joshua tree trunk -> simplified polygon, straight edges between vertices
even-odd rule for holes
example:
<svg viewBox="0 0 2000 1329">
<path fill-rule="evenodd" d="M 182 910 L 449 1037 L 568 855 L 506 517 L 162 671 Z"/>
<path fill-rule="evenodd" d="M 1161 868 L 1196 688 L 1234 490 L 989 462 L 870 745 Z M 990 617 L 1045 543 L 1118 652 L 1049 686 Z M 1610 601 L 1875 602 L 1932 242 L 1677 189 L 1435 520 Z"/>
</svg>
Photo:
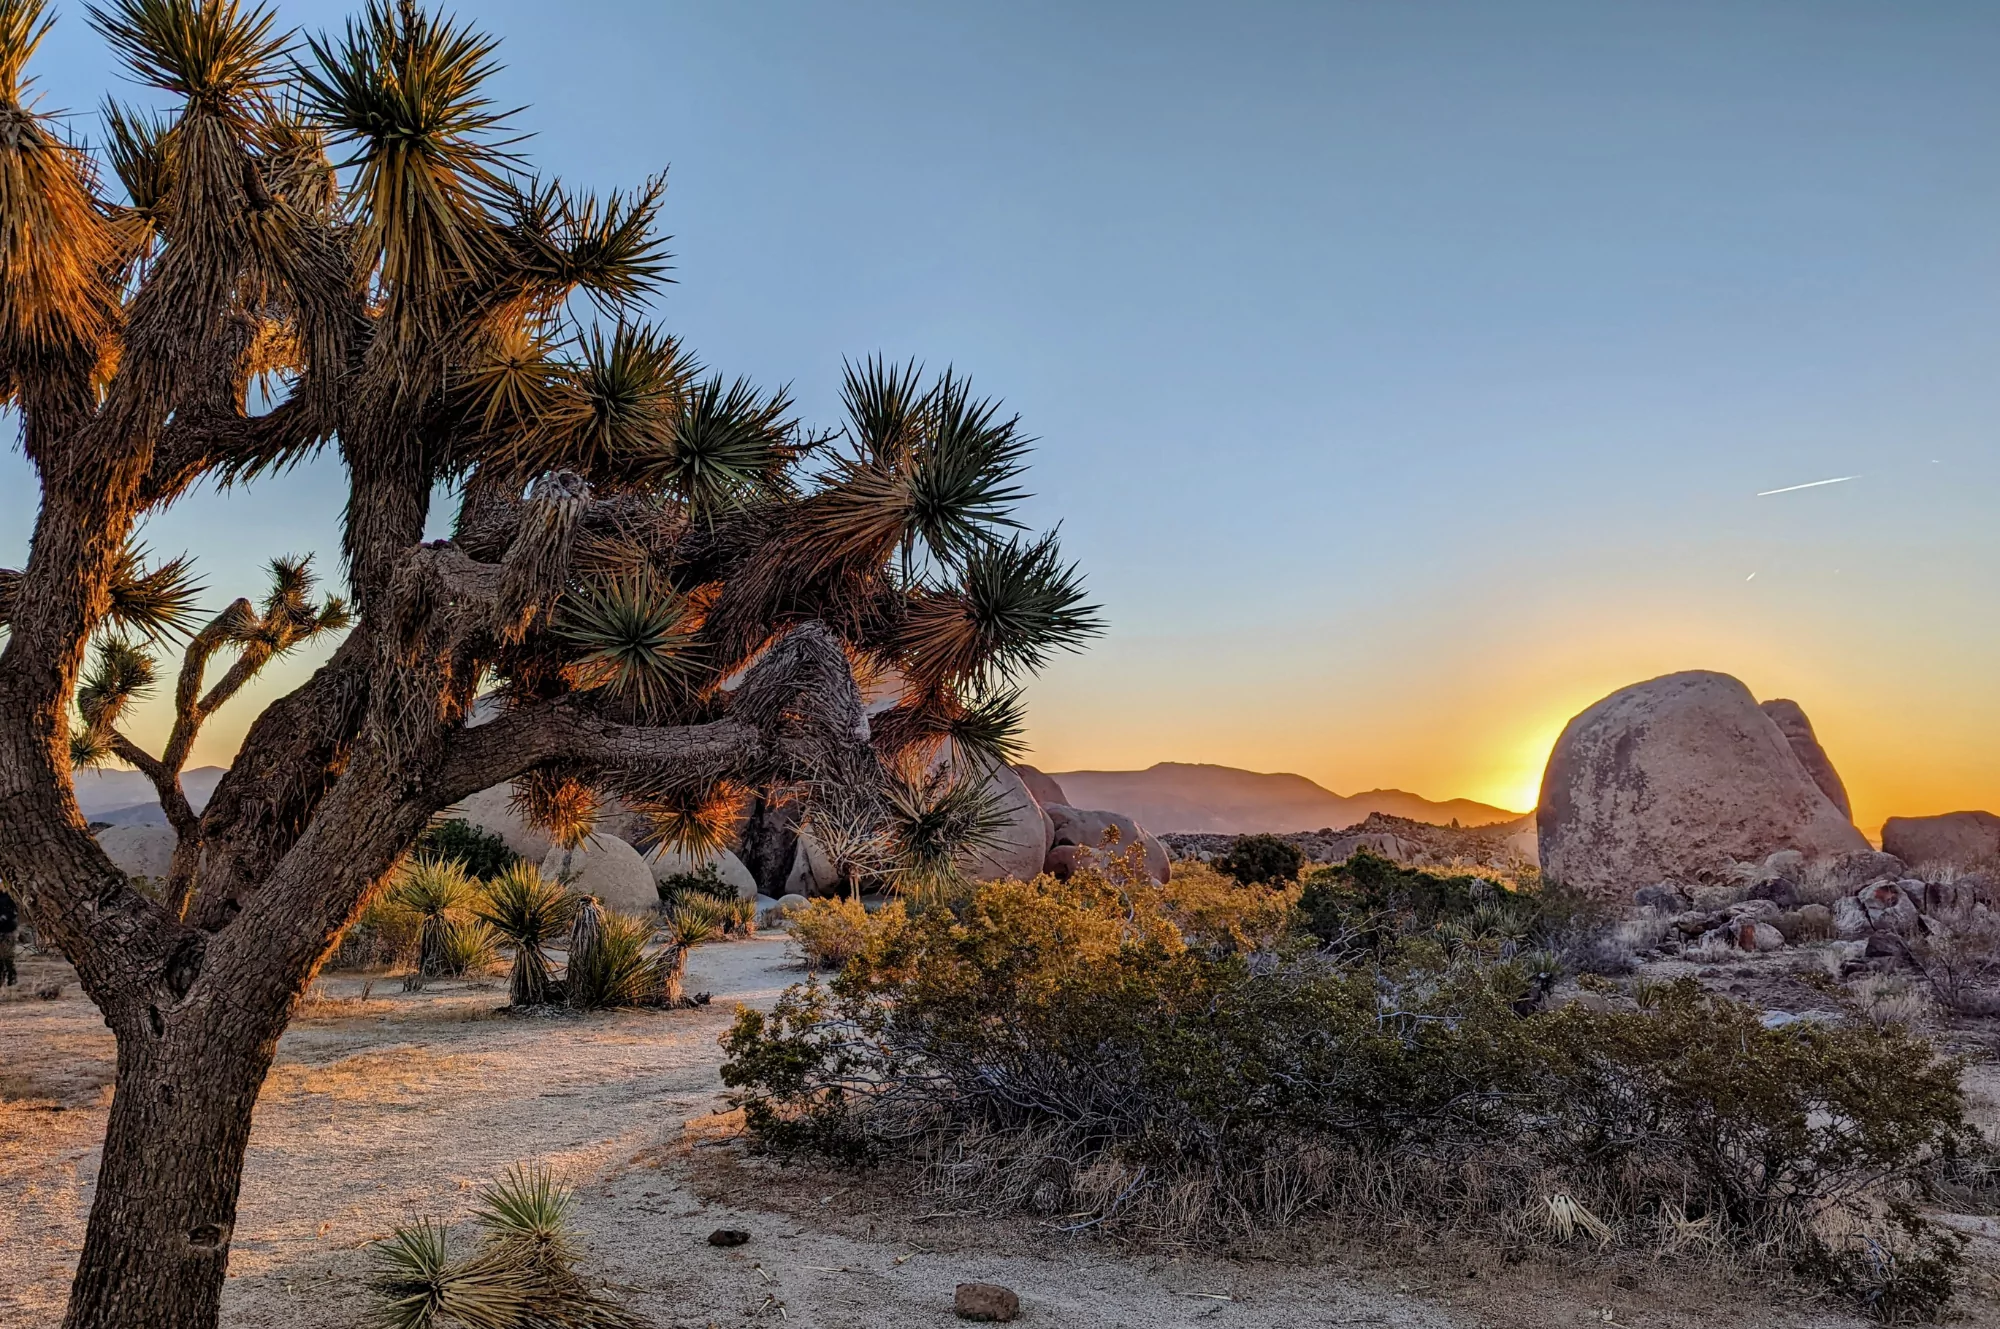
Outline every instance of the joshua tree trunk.
<svg viewBox="0 0 2000 1329">
<path fill-rule="evenodd" d="M 208 1329 L 216 1323 L 255 1101 L 273 1054 L 280 1023 L 225 1007 L 217 1011 L 177 1012 L 159 1035 L 148 1024 L 119 1030 L 117 1081 L 92 1212 L 64 1323 L 65 1329 L 102 1329 L 143 1324 L 161 1329 Z"/>
</svg>

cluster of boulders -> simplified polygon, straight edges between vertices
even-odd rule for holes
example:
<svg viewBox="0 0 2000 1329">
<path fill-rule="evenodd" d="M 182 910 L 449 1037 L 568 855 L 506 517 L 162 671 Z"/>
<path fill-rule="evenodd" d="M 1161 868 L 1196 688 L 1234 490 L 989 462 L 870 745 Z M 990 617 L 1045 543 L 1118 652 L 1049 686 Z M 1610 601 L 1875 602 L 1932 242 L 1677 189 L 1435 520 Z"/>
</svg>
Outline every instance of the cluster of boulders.
<svg viewBox="0 0 2000 1329">
<path fill-rule="evenodd" d="M 1279 834 L 1280 838 L 1298 847 L 1308 863 L 1340 863 L 1363 850 L 1407 866 L 1474 865 L 1504 870 L 1532 860 L 1532 852 L 1525 854 L 1518 838 L 1528 818 L 1481 827 L 1442 826 L 1376 812 L 1351 827 Z M 1210 862 L 1228 852 L 1239 837 L 1225 833 L 1171 833 L 1160 837 L 1174 858 Z"/>
<path fill-rule="evenodd" d="M 1760 864 L 1736 864 L 1737 884 L 1692 884 L 1663 881 L 1636 891 L 1633 901 L 1641 911 L 1665 922 L 1669 945 L 1763 953 L 1806 942 L 1845 942 L 1851 949 L 1846 959 L 1907 958 L 1911 941 L 1946 930 L 1946 920 L 1987 913 L 2000 898 L 2000 880 L 1977 871 L 1952 872 L 1948 881 L 1917 875 L 1893 854 L 1868 851 L 1812 869 L 1802 852 L 1787 850 L 1772 854 Z"/>
<path fill-rule="evenodd" d="M 565 848 L 522 820 L 512 805 L 511 788 L 503 785 L 473 796 L 448 812 L 500 837 L 511 850 L 540 864 L 545 874 L 568 881 L 614 908 L 633 913 L 657 905 L 662 884 L 681 876 L 711 870 L 742 899 L 757 900 L 761 918 L 797 911 L 812 897 L 838 893 L 844 888 L 828 856 L 807 831 L 795 832 L 788 870 L 762 883 L 741 858 L 727 850 L 699 860 L 665 848 L 644 855 L 617 831 L 635 832 L 615 809 L 581 845 Z M 1073 808 L 1051 778 L 1029 766 L 999 766 L 987 774 L 988 790 L 1000 814 L 999 825 L 966 867 L 973 880 L 1029 879 L 1044 871 L 1065 878 L 1085 862 L 1125 855 L 1137 844 L 1148 876 L 1165 882 L 1172 868 L 1167 847 L 1124 814 Z"/>
</svg>

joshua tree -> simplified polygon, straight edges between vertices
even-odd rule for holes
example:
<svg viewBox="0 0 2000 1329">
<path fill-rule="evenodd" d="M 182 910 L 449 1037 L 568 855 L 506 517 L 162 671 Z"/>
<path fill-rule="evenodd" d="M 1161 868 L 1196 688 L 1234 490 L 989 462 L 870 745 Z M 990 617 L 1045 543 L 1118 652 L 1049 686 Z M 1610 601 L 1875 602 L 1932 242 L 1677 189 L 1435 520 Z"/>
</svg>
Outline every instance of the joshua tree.
<svg viewBox="0 0 2000 1329">
<path fill-rule="evenodd" d="M 505 780 L 552 831 L 587 826 L 600 792 L 655 815 L 665 838 L 707 834 L 744 790 L 883 787 L 884 769 L 950 737 L 965 751 L 1004 754 L 1020 726 L 1016 680 L 1095 628 L 1073 568 L 1009 517 L 1026 443 L 1016 425 L 958 379 L 872 362 L 848 371 L 846 428 L 830 435 L 800 429 L 785 396 L 704 372 L 676 340 L 639 321 L 666 268 L 655 221 L 664 184 L 593 198 L 525 173 L 505 119 L 482 95 L 495 44 L 463 26 L 378 0 L 340 34 L 295 45 L 268 11 L 232 0 L 103 0 L 91 17 L 128 75 L 177 99 L 165 117 L 107 106 L 101 160 L 29 104 L 24 68 L 46 26 L 43 0 L 0 0 L 0 379 L 41 490 L 27 562 L 0 581 L 8 637 L 0 665 L 0 869 L 43 936 L 63 950 L 118 1040 L 118 1076 L 92 1211 L 65 1325 L 182 1328 L 215 1324 L 254 1101 L 294 1002 L 325 953 L 440 809 Z M 199 820 L 178 911 L 135 891 L 90 837 L 72 794 L 72 705 L 89 648 L 163 573 L 132 566 L 135 524 L 205 479 L 240 486 L 324 452 L 339 458 L 347 484 L 340 572 L 351 607 L 347 633 L 307 682 L 260 713 Z M 889 669 L 906 680 L 902 701 L 869 723 L 855 673 Z M 444 481 L 461 493 L 452 540 L 422 540 L 431 494 Z"/>
<path fill-rule="evenodd" d="M 191 637 L 185 647 L 174 698 L 174 723 L 161 755 L 151 755 L 117 728 L 126 707 L 152 690 L 158 667 L 153 653 L 131 637 L 159 637 L 190 625 L 199 588 L 192 584 L 182 559 L 145 571 L 143 549 L 128 554 L 127 601 L 119 619 L 126 629 L 99 636 L 93 661 L 78 690 L 77 707 L 84 725 L 71 736 L 72 763 L 92 768 L 113 757 L 138 769 L 153 786 L 177 838 L 168 876 L 167 907 L 178 916 L 185 908 L 200 856 L 202 827 L 181 785 L 181 774 L 203 723 L 269 664 L 323 634 L 348 626 L 348 609 L 337 596 L 315 604 L 311 557 L 275 559 L 270 565 L 273 585 L 261 608 L 238 598 Z M 224 675 L 204 691 L 206 670 L 217 651 L 233 647 L 237 657 Z"/>
</svg>

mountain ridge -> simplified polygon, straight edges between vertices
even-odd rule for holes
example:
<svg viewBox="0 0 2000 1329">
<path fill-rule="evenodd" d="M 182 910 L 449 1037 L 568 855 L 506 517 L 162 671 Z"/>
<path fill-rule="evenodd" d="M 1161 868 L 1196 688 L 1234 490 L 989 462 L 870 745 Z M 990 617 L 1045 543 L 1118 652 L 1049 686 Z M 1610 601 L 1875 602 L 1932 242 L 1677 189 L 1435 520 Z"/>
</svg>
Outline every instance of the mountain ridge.
<svg viewBox="0 0 2000 1329">
<path fill-rule="evenodd" d="M 1355 825 L 1374 812 L 1435 824 L 1488 825 L 1517 820 L 1525 814 L 1468 799 L 1433 800 L 1399 789 L 1375 789 L 1342 796 L 1303 776 L 1288 772 L 1264 773 L 1207 763 L 1160 762 L 1144 770 L 1049 772 L 1074 806 L 1124 813 L 1154 833 L 1196 832 L 1234 834 L 1306 831 Z"/>
</svg>

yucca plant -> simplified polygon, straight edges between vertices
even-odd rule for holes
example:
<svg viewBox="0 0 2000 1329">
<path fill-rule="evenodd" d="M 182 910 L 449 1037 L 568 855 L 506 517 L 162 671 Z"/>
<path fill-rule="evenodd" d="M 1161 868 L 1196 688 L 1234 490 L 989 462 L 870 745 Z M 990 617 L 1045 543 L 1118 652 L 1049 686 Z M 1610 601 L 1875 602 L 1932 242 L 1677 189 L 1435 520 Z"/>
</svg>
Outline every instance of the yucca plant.
<svg viewBox="0 0 2000 1329">
<path fill-rule="evenodd" d="M 445 807 L 510 781 L 533 824 L 575 844 L 610 798 L 655 819 L 663 836 L 700 840 L 743 821 L 772 861 L 789 860 L 801 794 L 842 788 L 850 883 L 879 881 L 888 768 L 942 746 L 1002 757 L 1021 741 L 1021 685 L 1053 652 L 1078 647 L 1099 624 L 1057 542 L 1019 526 L 1028 436 L 1013 416 L 962 376 L 869 359 L 847 367 L 841 417 L 822 429 L 799 421 L 789 396 L 710 368 L 648 314 L 667 273 L 660 177 L 593 196 L 524 161 L 525 126 L 491 97 L 496 41 L 413 0 L 371 0 L 331 34 L 293 35 L 261 0 L 103 0 L 85 10 L 115 68 L 146 88 L 147 112 L 111 106 L 98 135 L 39 106 L 28 79 L 50 16 L 45 0 L 0 0 L 0 394 L 40 488 L 30 558 L 0 572 L 0 872 L 101 1005 L 125 1055 L 68 1319 L 97 1329 L 215 1323 L 251 1110 L 274 1044 L 323 954 Z M 271 594 L 206 615 L 186 559 L 153 559 L 134 542 L 147 517 L 203 484 L 236 494 L 323 453 L 343 478 L 338 600 L 318 594 L 304 557 L 274 566 Z M 165 901 L 138 894 L 74 817 L 71 761 L 137 764 L 160 791 L 178 842 Z M 179 769 L 203 720 L 279 654 L 342 632 L 322 665 L 250 723 L 231 769 L 198 815 L 179 796 Z M 173 671 L 174 737 L 157 753 L 130 744 L 131 705 Z M 857 674 L 902 678 L 898 704 L 864 720 Z M 432 539 L 438 493 L 456 494 L 447 540 Z M 136 665 L 179 641 L 178 671 Z"/>
<path fill-rule="evenodd" d="M 587 1010 L 664 1004 L 675 996 L 667 991 L 667 974 L 647 951 L 658 930 L 651 921 L 599 908 L 596 912 L 595 935 L 579 948 L 574 942 L 564 976 L 565 998 L 574 1009 Z M 579 919 L 589 915 L 588 906 Z"/>
<path fill-rule="evenodd" d="M 510 1002 L 517 1007 L 539 1006 L 552 998 L 553 982 L 547 950 L 573 922 L 578 902 L 560 883 L 544 878 L 536 865 L 518 861 L 489 882 L 475 910 L 479 918 L 496 930 L 513 952 L 510 980 Z"/>
<path fill-rule="evenodd" d="M 666 913 L 664 929 L 679 946 L 688 947 L 709 941 L 726 930 L 729 918 L 727 907 L 722 902 L 704 897 L 689 897 Z"/>
<path fill-rule="evenodd" d="M 385 1329 L 637 1329 L 645 1322 L 590 1286 L 575 1272 L 580 1253 L 569 1224 L 574 1205 L 573 1191 L 557 1183 L 547 1166 L 516 1166 L 482 1192 L 474 1220 L 484 1235 L 477 1250 L 455 1259 L 443 1224 L 425 1220 L 396 1228 L 390 1237 L 376 1244 L 370 1287 L 376 1298 L 374 1321 Z"/>
<path fill-rule="evenodd" d="M 467 944 L 461 935 L 461 926 L 477 895 L 477 885 L 457 860 L 416 859 L 404 869 L 390 887 L 386 898 L 390 904 L 420 919 L 417 965 L 403 983 L 406 991 L 420 991 L 431 978 L 463 976 L 464 968 L 457 967 Z"/>
</svg>

